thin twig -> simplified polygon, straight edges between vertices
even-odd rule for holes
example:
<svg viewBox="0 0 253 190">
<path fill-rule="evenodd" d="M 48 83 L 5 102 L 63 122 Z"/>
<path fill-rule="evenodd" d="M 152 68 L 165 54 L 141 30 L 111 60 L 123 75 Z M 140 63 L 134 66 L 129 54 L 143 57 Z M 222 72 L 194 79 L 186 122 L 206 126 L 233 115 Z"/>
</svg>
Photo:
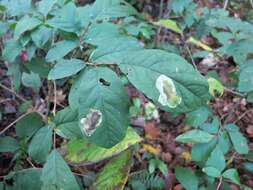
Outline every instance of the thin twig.
<svg viewBox="0 0 253 190">
<path fill-rule="evenodd" d="M 28 158 L 26 159 L 29 164 L 34 168 L 38 168 L 31 162 L 30 158 Z"/>
<path fill-rule="evenodd" d="M 246 98 L 246 95 L 233 90 L 226 87 L 224 87 L 224 90 L 230 93 L 244 98 L 245 96 Z"/>
<path fill-rule="evenodd" d="M 240 116 L 239 117 L 236 121 L 232 122 L 235 124 L 238 122 L 250 112 L 253 110 L 251 109 L 250 109 L 246 111 Z"/>
<path fill-rule="evenodd" d="M 219 182 L 217 186 L 216 190 L 219 190 L 222 183 L 222 177 L 220 177 Z"/>
<path fill-rule="evenodd" d="M 54 117 L 56 115 L 56 111 L 57 99 L 57 88 L 56 83 L 57 82 L 53 81 L 54 95 L 54 99 L 53 112 Z"/>
<path fill-rule="evenodd" d="M 185 46 L 188 53 L 191 59 L 191 61 L 195 69 L 197 70 L 197 68 L 196 64 L 194 60 L 191 52 L 190 49 L 186 43 L 185 42 Z"/>
<path fill-rule="evenodd" d="M 224 4 L 223 9 L 227 9 L 227 8 L 229 1 L 230 0 L 225 0 Z"/>
<path fill-rule="evenodd" d="M 56 133 L 54 129 L 53 131 L 53 144 L 55 150 L 56 148 Z"/>
<path fill-rule="evenodd" d="M 0 83 L 0 87 L 15 95 L 16 97 L 22 101 L 25 101 L 23 102 L 27 101 L 27 100 L 18 94 L 13 90 L 4 85 Z"/>
<path fill-rule="evenodd" d="M 159 20 L 162 18 L 163 14 L 163 12 L 164 0 L 160 0 L 159 10 L 159 14 L 158 19 Z M 160 40 L 159 39 L 160 34 L 162 27 L 163 26 L 159 26 L 157 30 L 155 41 L 156 46 Z"/>
<path fill-rule="evenodd" d="M 14 121 L 4 128 L 0 133 L 0 135 L 4 134 L 5 130 L 6 131 L 14 125 L 20 120 L 24 117 L 28 115 L 30 113 L 28 112 L 24 114 L 19 117 Z"/>
</svg>

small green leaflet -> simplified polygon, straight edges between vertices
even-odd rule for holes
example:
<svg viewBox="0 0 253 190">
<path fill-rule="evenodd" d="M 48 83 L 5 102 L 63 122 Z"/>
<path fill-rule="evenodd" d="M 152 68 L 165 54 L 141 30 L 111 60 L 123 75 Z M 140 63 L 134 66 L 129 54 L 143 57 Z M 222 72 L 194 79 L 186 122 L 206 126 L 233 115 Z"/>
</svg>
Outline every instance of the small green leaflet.
<svg viewBox="0 0 253 190">
<path fill-rule="evenodd" d="M 9 62 L 11 62 L 15 61 L 16 58 L 22 50 L 22 45 L 17 41 L 13 39 L 11 39 L 7 41 L 4 44 L 4 49 L 2 55 L 5 60 Z"/>
<path fill-rule="evenodd" d="M 240 154 L 248 154 L 249 150 L 248 143 L 247 145 L 247 140 L 242 134 L 239 130 L 239 129 L 236 125 L 232 124 L 227 124 L 229 125 L 225 125 L 224 128 L 228 130 L 229 135 L 233 145 L 237 153 L 238 152 Z"/>
<path fill-rule="evenodd" d="M 41 0 L 38 4 L 38 11 L 43 14 L 44 17 L 46 17 L 56 3 L 58 1 L 56 0 Z"/>
<path fill-rule="evenodd" d="M 215 96 L 221 97 L 224 93 L 224 88 L 220 81 L 219 81 L 214 78 L 210 78 L 208 79 L 209 87 L 209 92 L 213 97 L 217 97 Z"/>
<path fill-rule="evenodd" d="M 56 64 L 50 71 L 48 75 L 48 80 L 54 80 L 63 78 L 68 77 L 74 75 L 84 68 L 86 66 L 84 62 L 82 60 L 74 59 L 67 60 L 61 59 Z"/>
<path fill-rule="evenodd" d="M 58 10 L 54 13 L 56 15 L 51 19 L 46 23 L 53 27 L 67 32 L 71 32 L 79 34 L 81 30 L 82 24 L 81 19 L 78 12 L 76 5 L 72 2 L 67 3 L 65 6 Z M 62 49 L 64 49 L 63 47 Z"/>
<path fill-rule="evenodd" d="M 53 150 L 49 156 L 48 155 L 47 161 L 44 166 L 42 172 L 41 180 L 43 183 L 42 190 L 55 189 L 74 190 L 80 190 L 80 188 L 68 165 L 67 164 L 58 152 L 57 150 Z"/>
<path fill-rule="evenodd" d="M 238 90 L 242 92 L 248 92 L 253 91 L 253 60 L 249 60 L 240 67 L 241 72 L 240 73 L 239 79 Z"/>
<path fill-rule="evenodd" d="M 232 168 L 233 169 L 229 169 L 225 171 L 222 175 L 223 177 L 228 179 L 232 181 L 234 183 L 238 185 L 242 184 L 240 182 L 240 178 L 238 173 L 237 170 Z"/>
<path fill-rule="evenodd" d="M 225 158 L 223 154 L 223 153 L 218 145 L 217 145 L 211 153 L 206 163 L 206 168 L 209 167 L 214 168 L 221 172 L 225 169 L 226 165 Z M 211 175 L 215 174 L 214 173 L 214 169 L 210 170 L 211 169 L 207 170 L 208 171 L 206 172 L 211 171 Z M 215 173 L 217 173 L 216 171 Z"/>
<path fill-rule="evenodd" d="M 207 174 L 207 175 L 211 177 L 215 177 L 215 178 L 220 176 L 221 175 L 221 171 L 213 167 L 206 167 L 202 169 L 203 172 Z"/>
<path fill-rule="evenodd" d="M 22 18 L 17 24 L 15 28 L 14 35 L 14 39 L 16 39 L 17 40 L 24 32 L 29 31 L 33 29 L 41 24 L 41 21 L 36 18 L 27 16 L 26 16 Z"/>
<path fill-rule="evenodd" d="M 53 46 L 48 52 L 46 56 L 46 60 L 49 62 L 54 62 L 52 61 L 58 60 L 62 58 L 66 55 L 71 51 L 77 47 L 77 43 L 76 41 L 68 40 L 65 40 L 58 42 L 53 45 Z"/>
<path fill-rule="evenodd" d="M 9 152 L 13 153 L 19 149 L 19 145 L 17 141 L 15 141 L 17 140 L 9 136 L 4 136 L 6 137 L 0 137 L 0 152 L 2 153 Z"/>
<path fill-rule="evenodd" d="M 51 149 L 52 145 L 52 133 L 53 127 L 49 125 L 44 127 L 43 127 L 38 130 L 32 139 L 32 140 L 29 146 L 28 152 L 32 159 L 39 163 L 41 163 L 45 162 L 48 155 Z"/>
<path fill-rule="evenodd" d="M 189 131 L 183 134 L 178 136 L 176 139 L 176 141 L 184 143 L 207 143 L 213 139 L 214 137 L 214 135 L 212 135 L 204 131 L 196 129 Z"/>
<path fill-rule="evenodd" d="M 187 168 L 177 167 L 175 170 L 175 175 L 177 179 L 182 185 L 186 190 L 198 190 L 199 180 L 195 173 L 191 170 Z"/>
<path fill-rule="evenodd" d="M 26 137 L 30 138 L 35 132 L 43 126 L 44 126 L 43 117 L 42 119 L 41 115 L 35 112 L 33 112 L 26 115 L 17 122 L 15 127 L 16 129 L 16 133 L 18 137 L 22 139 L 22 138 L 26 138 Z"/>
<path fill-rule="evenodd" d="M 41 86 L 41 82 L 40 78 L 38 74 L 32 72 L 30 73 L 25 73 L 25 71 L 22 75 L 22 82 L 24 86 L 33 88 L 36 92 L 38 92 Z"/>
</svg>

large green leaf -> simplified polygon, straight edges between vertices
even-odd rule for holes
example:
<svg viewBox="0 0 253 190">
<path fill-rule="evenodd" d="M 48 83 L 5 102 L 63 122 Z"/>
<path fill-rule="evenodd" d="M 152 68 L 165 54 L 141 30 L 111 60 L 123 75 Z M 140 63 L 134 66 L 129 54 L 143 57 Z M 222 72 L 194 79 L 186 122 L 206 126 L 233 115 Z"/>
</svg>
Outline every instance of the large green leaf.
<svg viewBox="0 0 253 190">
<path fill-rule="evenodd" d="M 64 148 L 66 148 L 67 152 L 66 159 L 73 163 L 77 164 L 80 163 L 92 163 L 100 161 L 118 154 L 133 145 L 140 142 L 142 140 L 141 139 L 137 133 L 130 127 L 129 127 L 126 135 L 124 139 L 120 142 L 111 148 L 109 149 L 104 148 L 90 143 L 86 140 L 78 139 L 70 141 Z"/>
<path fill-rule="evenodd" d="M 42 185 L 42 183 L 40 179 L 41 175 L 41 169 L 29 168 L 31 169 L 27 169 L 19 171 L 15 173 L 13 178 L 14 180 L 14 189 L 21 190 L 37 190 L 41 189 Z"/>
<path fill-rule="evenodd" d="M 14 34 L 14 38 L 17 39 L 21 36 L 24 32 L 29 31 L 33 29 L 42 23 L 41 22 L 41 21 L 36 18 L 27 16 L 26 16 L 22 18 L 17 24 L 15 28 Z"/>
<path fill-rule="evenodd" d="M 16 133 L 19 138 L 31 137 L 36 131 L 44 125 L 43 118 L 38 113 L 34 112 L 32 112 L 25 116 L 17 122 L 16 127 L 15 125 L 16 131 Z"/>
<path fill-rule="evenodd" d="M 130 170 L 132 163 L 133 150 L 129 149 L 113 159 L 105 166 L 99 174 L 97 178 L 92 186 L 93 189 L 100 190 L 116 190 L 123 189 L 127 181 Z"/>
<path fill-rule="evenodd" d="M 129 100 L 127 94 L 121 81 L 115 73 L 111 70 L 107 68 L 98 67 L 100 68 L 95 68 L 84 71 L 75 82 L 72 87 L 69 97 L 69 101 L 70 105 L 73 110 L 78 109 L 79 115 L 79 120 L 81 124 L 82 120 L 84 123 L 80 125 L 83 130 L 84 134 L 89 140 L 89 141 L 101 146 L 108 148 L 113 146 L 124 138 L 127 128 L 129 125 L 129 112 L 128 114 Z M 97 114 L 100 118 L 92 122 L 91 122 L 93 115 L 95 118 Z M 86 130 L 93 130 L 92 134 L 88 134 Z M 91 124 L 84 125 L 87 122 Z"/>
<path fill-rule="evenodd" d="M 239 78 L 239 82 L 238 87 L 239 91 L 244 92 L 249 92 L 253 90 L 253 60 L 250 60 L 246 62 L 246 63 L 241 66 L 241 70 Z"/>
<path fill-rule="evenodd" d="M 11 152 L 13 153 L 19 149 L 19 145 L 15 139 L 9 136 L 5 136 L 7 137 L 0 137 L 0 152 Z"/>
<path fill-rule="evenodd" d="M 151 50 L 143 50 L 135 51 L 128 54 L 121 53 L 121 61 L 119 60 L 121 70 L 125 73 L 130 81 L 136 88 L 140 90 L 148 97 L 161 106 L 161 108 L 167 111 L 180 112 L 188 112 L 196 109 L 202 105 L 206 104 L 206 103 L 209 98 L 207 80 L 186 61 L 181 57 L 175 54 L 167 53 L 163 51 L 150 49 Z M 166 104 L 159 99 L 166 97 Z M 162 88 L 164 92 L 161 94 L 158 88 Z M 160 83 L 160 79 L 163 80 L 162 86 Z"/>
<path fill-rule="evenodd" d="M 47 161 L 43 168 L 42 173 L 41 180 L 43 181 L 43 185 L 42 190 L 56 190 L 60 189 L 69 190 L 80 190 L 80 188 L 76 180 L 67 164 L 61 156 L 57 151 L 58 150 L 53 150 L 49 156 L 48 155 Z"/>
<path fill-rule="evenodd" d="M 78 33 L 80 32 L 82 25 L 81 19 L 78 12 L 76 5 L 72 2 L 70 2 L 63 7 L 55 12 L 55 17 L 54 17 L 48 21 L 48 23 L 49 25 L 64 31 Z"/>
<path fill-rule="evenodd" d="M 61 41 L 54 44 L 53 46 L 48 52 L 46 56 L 46 60 L 49 62 L 50 62 L 61 59 L 62 58 L 66 55 L 71 51 L 77 47 L 77 42 L 75 41 L 67 40 L 63 40 L 65 41 Z"/>
<path fill-rule="evenodd" d="M 192 170 L 186 168 L 178 167 L 175 170 L 175 175 L 177 179 L 182 185 L 186 190 L 198 190 L 199 180 L 198 178 Z"/>
<path fill-rule="evenodd" d="M 40 163 L 41 163 L 45 162 L 48 155 L 51 149 L 52 145 L 52 130 L 53 130 L 52 126 L 48 125 L 39 129 L 38 131 L 32 139 L 32 140 L 29 146 L 28 152 L 32 159 L 37 162 Z"/>
</svg>

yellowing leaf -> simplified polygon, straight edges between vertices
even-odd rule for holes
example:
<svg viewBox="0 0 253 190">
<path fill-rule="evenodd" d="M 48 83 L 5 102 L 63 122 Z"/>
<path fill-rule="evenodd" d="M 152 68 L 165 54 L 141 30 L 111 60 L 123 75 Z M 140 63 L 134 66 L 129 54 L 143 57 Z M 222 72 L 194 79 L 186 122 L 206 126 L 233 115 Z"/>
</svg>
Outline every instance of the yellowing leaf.
<svg viewBox="0 0 253 190">
<path fill-rule="evenodd" d="M 181 155 L 181 156 L 184 160 L 188 162 L 189 161 L 191 161 L 191 156 L 190 152 L 186 151 L 187 152 L 183 152 Z"/>
<path fill-rule="evenodd" d="M 156 148 L 148 144 L 142 144 L 142 149 L 141 147 L 140 152 L 148 152 L 155 155 L 159 155 L 161 151 L 159 148 Z"/>
<path fill-rule="evenodd" d="M 209 92 L 213 97 L 214 95 L 214 97 L 218 95 L 220 98 L 224 93 L 224 88 L 222 84 L 220 83 L 222 82 L 220 82 L 214 78 L 209 78 L 208 80 L 209 88 Z"/>
<path fill-rule="evenodd" d="M 211 52 L 214 50 L 212 48 L 200 41 L 192 37 L 191 37 L 186 41 L 189 43 L 191 43 L 207 51 Z"/>
<path fill-rule="evenodd" d="M 124 187 L 127 181 L 131 166 L 132 161 L 133 151 L 134 150 L 130 149 L 126 151 L 125 151 L 118 156 L 111 160 L 102 170 L 99 174 L 93 185 L 91 189 L 102 190 L 122 190 Z"/>
<path fill-rule="evenodd" d="M 137 133 L 130 127 L 129 127 L 125 138 L 119 143 L 111 148 L 107 149 L 90 143 L 83 139 L 76 139 L 71 141 L 64 147 L 67 151 L 66 159 L 71 162 L 77 164 L 83 162 L 88 163 L 86 164 L 97 162 L 102 160 L 113 156 L 125 150 L 131 146 L 140 142 L 142 140 L 141 139 Z"/>
<path fill-rule="evenodd" d="M 173 31 L 182 35 L 183 33 L 183 32 L 178 26 L 176 22 L 170 19 L 160 19 L 159 21 L 154 24 L 161 26 L 162 26 Z"/>
</svg>

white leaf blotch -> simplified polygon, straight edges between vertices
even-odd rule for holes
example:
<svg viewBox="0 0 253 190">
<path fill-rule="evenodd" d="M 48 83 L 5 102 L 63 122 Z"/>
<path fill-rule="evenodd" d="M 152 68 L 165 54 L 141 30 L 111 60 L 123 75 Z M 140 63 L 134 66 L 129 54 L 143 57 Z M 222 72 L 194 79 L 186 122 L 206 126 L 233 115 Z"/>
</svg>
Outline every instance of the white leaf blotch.
<svg viewBox="0 0 253 190">
<path fill-rule="evenodd" d="M 181 97 L 177 95 L 176 88 L 173 81 L 168 77 L 164 75 L 161 75 L 157 78 L 156 83 L 156 87 L 158 90 L 160 94 L 158 100 L 158 101 L 161 105 L 170 107 L 171 108 L 176 108 L 181 102 Z"/>
<path fill-rule="evenodd" d="M 81 130 L 85 135 L 90 136 L 92 135 L 101 124 L 102 122 L 102 114 L 99 110 L 91 109 L 87 115 L 87 116 L 81 119 L 80 122 L 80 126 Z"/>
</svg>

